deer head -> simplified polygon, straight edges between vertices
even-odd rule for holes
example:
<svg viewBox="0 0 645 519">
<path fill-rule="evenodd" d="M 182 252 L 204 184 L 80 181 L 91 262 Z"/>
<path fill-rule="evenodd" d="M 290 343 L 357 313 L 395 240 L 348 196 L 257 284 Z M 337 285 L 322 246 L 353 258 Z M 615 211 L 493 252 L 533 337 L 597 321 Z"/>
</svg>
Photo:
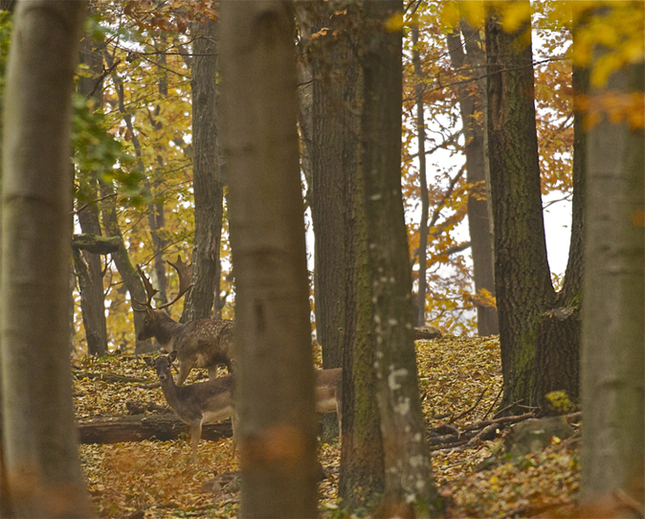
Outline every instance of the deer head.
<svg viewBox="0 0 645 519">
<path fill-rule="evenodd" d="M 175 263 L 167 261 L 177 272 L 179 277 L 179 291 L 175 298 L 168 302 L 153 308 L 152 303 L 153 297 L 158 291 L 153 287 L 151 282 L 144 272 L 140 265 L 136 266 L 145 288 L 147 296 L 147 300 L 144 303 L 132 297 L 133 306 L 133 310 L 137 312 L 146 312 L 143 325 L 143 329 L 138 336 L 139 340 L 144 340 L 155 336 L 156 332 L 156 323 L 159 318 L 163 318 L 162 313 L 166 315 L 162 310 L 174 304 L 194 286 L 190 282 L 190 272 L 189 265 L 178 256 Z"/>
</svg>

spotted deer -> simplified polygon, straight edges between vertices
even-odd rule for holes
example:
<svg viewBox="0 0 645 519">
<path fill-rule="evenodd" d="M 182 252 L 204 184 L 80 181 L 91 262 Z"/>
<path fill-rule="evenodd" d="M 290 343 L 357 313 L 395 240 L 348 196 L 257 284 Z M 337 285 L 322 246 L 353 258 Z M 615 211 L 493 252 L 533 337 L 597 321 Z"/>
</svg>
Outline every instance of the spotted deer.
<svg viewBox="0 0 645 519">
<path fill-rule="evenodd" d="M 174 351 L 167 355 L 162 355 L 155 358 L 144 357 L 145 362 L 156 370 L 165 399 L 169 405 L 182 421 L 189 424 L 191 441 L 191 460 L 196 463 L 197 451 L 203 424 L 216 422 L 231 418 L 233 427 L 233 456 L 236 449 L 235 426 L 235 374 L 230 374 L 199 383 L 182 386 L 177 386 L 173 380 L 171 372 L 171 365 L 177 357 L 178 352 Z M 342 402 L 342 368 L 316 370 L 316 383 L 315 387 L 316 411 L 320 413 L 337 412 L 340 431 Z"/>
<path fill-rule="evenodd" d="M 210 379 L 215 378 L 218 364 L 225 364 L 231 374 L 233 371 L 233 358 L 235 322 L 231 320 L 215 319 L 204 319 L 183 323 L 175 321 L 164 309 L 175 303 L 193 287 L 189 282 L 188 269 L 179 257 L 176 263 L 168 262 L 178 272 L 180 283 L 178 295 L 171 301 L 153 308 L 152 299 L 157 292 L 141 268 L 137 266 L 147 292 L 147 302 L 141 302 L 133 299 L 133 310 L 146 313 L 143 323 L 143 328 L 138 335 L 138 340 L 145 340 L 154 337 L 166 352 L 175 352 L 180 366 L 175 382 L 180 387 L 193 368 L 208 368 Z"/>
</svg>

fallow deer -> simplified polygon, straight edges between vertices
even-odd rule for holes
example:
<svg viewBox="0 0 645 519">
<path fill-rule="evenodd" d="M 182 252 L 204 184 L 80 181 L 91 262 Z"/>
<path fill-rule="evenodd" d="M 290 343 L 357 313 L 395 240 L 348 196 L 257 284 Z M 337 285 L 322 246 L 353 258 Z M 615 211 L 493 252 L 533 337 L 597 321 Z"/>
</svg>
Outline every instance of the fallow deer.
<svg viewBox="0 0 645 519">
<path fill-rule="evenodd" d="M 231 374 L 233 370 L 233 357 L 235 322 L 231 320 L 213 319 L 204 319 L 183 323 L 175 321 L 163 310 L 179 300 L 192 286 L 189 282 L 188 272 L 185 264 L 178 258 L 177 263 L 167 262 L 178 271 L 180 286 L 178 294 L 171 302 L 152 308 L 152 298 L 157 292 L 141 268 L 137 266 L 147 292 L 147 302 L 141 302 L 133 299 L 133 310 L 146 313 L 143 323 L 143 328 L 138 335 L 139 341 L 155 337 L 163 349 L 167 352 L 175 351 L 180 367 L 175 381 L 178 386 L 182 385 L 193 367 L 207 368 L 211 379 L 216 376 L 218 364 L 225 364 Z"/>
<path fill-rule="evenodd" d="M 203 423 L 212 423 L 224 420 L 230 417 L 233 423 L 233 450 L 235 450 L 234 395 L 234 380 L 232 374 L 210 379 L 205 382 L 181 386 L 177 386 L 172 378 L 171 365 L 177 357 L 177 351 L 173 351 L 168 355 L 159 356 L 153 359 L 149 357 L 144 357 L 144 361 L 156 370 L 164 396 L 167 402 L 180 419 L 189 425 L 190 429 L 192 456 L 192 461 L 196 463 L 198 443 L 201 437 Z"/>
<path fill-rule="evenodd" d="M 235 454 L 235 388 L 234 373 L 199 383 L 182 386 L 177 386 L 173 381 L 171 371 L 172 364 L 177 357 L 177 352 L 173 351 L 168 355 L 159 356 L 155 358 L 145 357 L 145 362 L 156 370 L 166 401 L 181 420 L 190 425 L 192 460 L 196 461 L 197 451 L 203 424 L 216 422 L 231 418 L 233 425 L 233 454 Z M 341 426 L 342 392 L 342 367 L 333 369 L 316 370 L 316 384 L 315 389 L 316 411 L 320 413 L 336 412 L 339 423 L 339 431 Z"/>
</svg>

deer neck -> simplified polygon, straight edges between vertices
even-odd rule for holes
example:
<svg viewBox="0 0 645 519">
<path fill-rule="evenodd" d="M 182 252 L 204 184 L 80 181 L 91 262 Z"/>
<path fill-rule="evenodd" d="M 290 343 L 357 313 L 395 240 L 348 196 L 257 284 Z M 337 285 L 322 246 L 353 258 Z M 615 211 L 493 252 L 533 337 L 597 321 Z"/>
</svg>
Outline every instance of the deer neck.
<svg viewBox="0 0 645 519">
<path fill-rule="evenodd" d="M 180 404 L 180 401 L 178 392 L 178 388 L 175 384 L 171 372 L 168 372 L 166 379 L 160 381 L 161 388 L 165 398 L 168 403 L 173 410 L 176 410 Z"/>
<path fill-rule="evenodd" d="M 156 331 L 155 336 L 160 345 L 165 348 L 172 343 L 173 339 L 177 336 L 179 332 L 185 325 L 176 321 L 174 321 L 164 310 L 155 310 Z"/>
</svg>

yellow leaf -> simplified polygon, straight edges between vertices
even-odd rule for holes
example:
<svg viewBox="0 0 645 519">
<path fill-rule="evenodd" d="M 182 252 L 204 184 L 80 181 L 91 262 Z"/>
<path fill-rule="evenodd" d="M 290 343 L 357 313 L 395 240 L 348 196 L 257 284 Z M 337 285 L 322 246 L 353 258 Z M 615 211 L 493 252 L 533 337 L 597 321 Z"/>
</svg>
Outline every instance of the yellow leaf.
<svg viewBox="0 0 645 519">
<path fill-rule="evenodd" d="M 592 85 L 597 87 L 605 85 L 612 72 L 619 68 L 622 64 L 615 53 L 608 53 L 598 58 L 594 64 L 590 76 L 590 81 Z"/>
<path fill-rule="evenodd" d="M 482 27 L 485 21 L 486 7 L 485 2 L 477 0 L 478 1 L 466 1 L 460 3 L 460 9 L 462 17 L 466 19 L 471 26 L 476 27 Z"/>
<path fill-rule="evenodd" d="M 387 32 L 393 32 L 400 31 L 403 27 L 404 24 L 403 13 L 399 12 L 389 18 L 385 23 L 385 28 Z"/>
<path fill-rule="evenodd" d="M 460 18 L 460 14 L 459 9 L 455 1 L 443 2 L 440 17 L 440 21 L 446 28 L 453 29 L 458 26 Z"/>
<path fill-rule="evenodd" d="M 501 23 L 504 30 L 509 33 L 514 33 L 530 20 L 531 12 L 531 6 L 529 2 L 519 1 L 505 2 L 503 13 L 501 17 Z"/>
</svg>

